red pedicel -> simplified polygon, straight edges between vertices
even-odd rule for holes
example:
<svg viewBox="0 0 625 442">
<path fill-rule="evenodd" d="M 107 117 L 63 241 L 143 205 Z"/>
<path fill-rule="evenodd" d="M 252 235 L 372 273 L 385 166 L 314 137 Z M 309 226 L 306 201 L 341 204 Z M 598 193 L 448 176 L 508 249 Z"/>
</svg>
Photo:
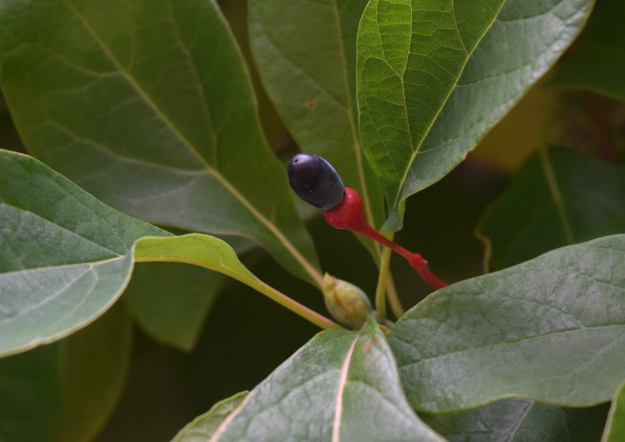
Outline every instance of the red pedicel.
<svg viewBox="0 0 625 442">
<path fill-rule="evenodd" d="M 331 209 L 324 211 L 324 216 L 327 222 L 332 226 L 336 228 L 350 230 L 359 233 L 368 237 L 395 251 L 407 259 L 409 263 L 418 273 L 422 279 L 434 287 L 438 289 L 448 286 L 448 284 L 438 278 L 431 273 L 427 266 L 427 262 L 418 254 L 412 253 L 384 237 L 368 224 L 364 212 L 361 199 L 357 191 L 350 188 L 345 188 L 345 192 L 343 200 L 340 204 Z"/>
</svg>

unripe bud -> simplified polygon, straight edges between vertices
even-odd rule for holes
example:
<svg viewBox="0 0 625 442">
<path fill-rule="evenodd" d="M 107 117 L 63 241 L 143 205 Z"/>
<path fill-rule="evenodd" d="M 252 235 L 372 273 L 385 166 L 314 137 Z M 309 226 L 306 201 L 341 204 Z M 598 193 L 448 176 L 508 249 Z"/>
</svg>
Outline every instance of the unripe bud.
<svg viewBox="0 0 625 442">
<path fill-rule="evenodd" d="M 360 329 L 365 322 L 368 316 L 373 314 L 373 310 L 370 301 L 364 292 L 356 286 L 345 281 L 333 277 L 326 273 L 324 279 L 322 289 L 326 306 L 334 319 L 352 329 L 356 330 Z"/>
</svg>

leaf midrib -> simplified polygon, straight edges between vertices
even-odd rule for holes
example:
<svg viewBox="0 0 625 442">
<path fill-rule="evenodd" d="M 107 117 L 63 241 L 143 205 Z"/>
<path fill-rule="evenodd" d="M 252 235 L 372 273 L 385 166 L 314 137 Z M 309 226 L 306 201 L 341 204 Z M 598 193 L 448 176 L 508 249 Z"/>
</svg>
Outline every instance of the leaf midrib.
<svg viewBox="0 0 625 442">
<path fill-rule="evenodd" d="M 526 408 L 523 413 L 521 417 L 515 426 L 512 432 L 511 432 L 508 440 L 513 441 L 516 435 L 522 424 L 527 417 L 529 413 L 533 407 L 535 403 L 536 402 L 532 401 L 531 402 Z"/>
<path fill-rule="evenodd" d="M 429 134 L 433 126 L 438 119 L 442 111 L 449 100 L 449 98 L 455 89 L 473 53 L 479 46 L 484 37 L 492 27 L 498 16 L 503 6 L 507 2 L 501 1 L 500 5 L 486 29 L 479 38 L 470 52 L 467 53 L 465 46 L 459 31 L 455 15 L 455 6 L 453 16 L 458 38 L 461 42 L 467 56 L 464 63 L 453 84 L 435 115 L 432 119 L 418 145 L 413 151 L 407 167 L 402 178 L 398 184 L 398 192 L 393 203 L 394 208 L 398 206 L 408 174 L 411 169 L 416 157 L 420 152 L 422 146 Z M 404 81 L 403 76 L 401 77 L 402 89 L 404 86 Z M 456 0 L 452 0 L 453 5 Z"/>
<path fill-rule="evenodd" d="M 567 244 L 570 245 L 575 243 L 575 239 L 571 223 L 564 202 L 563 194 L 560 188 L 560 185 L 550 158 L 545 145 L 541 145 L 539 148 L 539 156 L 541 169 L 547 182 L 550 196 L 556 208 Z"/>
<path fill-rule="evenodd" d="M 70 281 L 62 287 L 61 287 L 54 293 L 50 294 L 40 301 L 30 305 L 23 309 L 18 311 L 15 315 L 8 316 L 0 320 L 0 328 L 6 323 L 10 323 L 19 318 L 55 300 L 66 292 L 86 275 L 89 271 L 93 270 L 93 265 L 87 263 L 84 271 L 77 275 Z M 87 291 L 85 296 L 89 296 L 95 284 Z"/>
<path fill-rule="evenodd" d="M 339 372 L 340 376 L 336 394 L 334 416 L 333 422 L 331 442 L 340 442 L 340 433 L 343 410 L 343 396 L 346 385 L 348 381 L 348 374 L 354 349 L 358 340 L 358 336 L 356 336 L 347 353 L 340 371 Z"/>
<path fill-rule="evenodd" d="M 196 66 L 192 59 L 189 49 L 183 42 L 178 23 L 174 18 L 173 9 L 171 3 L 172 0 L 165 0 L 172 19 L 172 26 L 177 39 L 191 68 L 192 73 L 195 78 L 195 84 L 197 92 L 205 99 L 202 100 L 202 106 L 206 119 L 207 125 L 212 128 L 211 133 L 211 137 L 214 155 L 213 162 L 217 164 L 216 158 L 217 148 L 217 138 L 215 133 L 215 129 L 211 112 L 207 104 L 206 94 L 199 77 Z M 200 157 L 197 153 L 196 156 Z"/>
<path fill-rule="evenodd" d="M 149 96 L 123 67 L 111 52 L 100 37 L 75 7 L 71 4 L 69 0 L 62 0 L 67 7 L 82 24 L 92 37 L 104 53 L 123 76 L 147 104 L 152 108 L 155 113 L 166 125 L 191 153 L 193 153 L 204 166 L 245 208 L 274 234 L 283 245 L 296 259 L 311 277 L 320 285 L 322 284 L 322 277 L 315 269 L 297 250 L 275 225 L 266 218 L 222 175 L 217 170 L 210 166 L 208 162 L 164 114 L 156 104 L 151 100 Z"/>
<path fill-rule="evenodd" d="M 92 266 L 103 264 L 110 262 L 121 260 L 126 255 L 119 255 L 115 257 L 108 258 L 96 261 L 92 261 L 76 263 L 66 264 L 61 264 L 57 265 L 28 268 L 17 270 L 13 270 L 0 273 L 0 279 L 6 275 L 32 272 L 36 272 L 44 270 L 50 270 L 65 269 L 74 267 L 85 266 Z"/>
</svg>

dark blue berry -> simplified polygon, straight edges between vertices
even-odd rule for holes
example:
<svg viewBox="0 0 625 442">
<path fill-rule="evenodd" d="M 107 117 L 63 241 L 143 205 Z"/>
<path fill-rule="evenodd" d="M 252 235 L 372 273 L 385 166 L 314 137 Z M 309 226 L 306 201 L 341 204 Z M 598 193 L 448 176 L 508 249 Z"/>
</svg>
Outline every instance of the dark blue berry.
<svg viewBox="0 0 625 442">
<path fill-rule="evenodd" d="M 290 185 L 294 192 L 304 201 L 324 211 L 334 208 L 343 201 L 344 187 L 341 179 L 337 172 L 326 160 L 319 156 L 312 154 L 301 153 L 293 157 L 288 165 L 287 172 Z"/>
</svg>

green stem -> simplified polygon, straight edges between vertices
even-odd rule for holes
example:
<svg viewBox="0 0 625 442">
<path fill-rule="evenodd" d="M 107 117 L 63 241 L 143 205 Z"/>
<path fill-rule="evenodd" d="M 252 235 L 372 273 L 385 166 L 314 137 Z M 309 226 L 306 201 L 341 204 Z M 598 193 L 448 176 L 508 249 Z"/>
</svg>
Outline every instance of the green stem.
<svg viewBox="0 0 625 442">
<path fill-rule="evenodd" d="M 389 272 L 390 259 L 392 250 L 388 247 L 384 247 L 379 269 L 380 271 L 376 291 L 375 302 L 378 322 L 383 324 L 386 318 L 386 292 L 387 280 Z M 386 235 L 387 239 L 392 240 L 393 234 L 391 233 Z"/>
<path fill-rule="evenodd" d="M 395 285 L 391 274 L 389 274 L 387 281 L 387 293 L 390 306 L 396 319 L 400 318 L 405 314 L 405 310 L 403 308 L 399 299 Z"/>
<path fill-rule="evenodd" d="M 299 303 L 266 284 L 262 283 L 263 284 L 253 287 L 276 302 L 304 318 L 323 329 L 344 329 L 344 327 L 320 314 Z"/>
<path fill-rule="evenodd" d="M 345 329 L 341 325 L 312 310 L 292 299 L 250 274 L 246 275 L 225 266 L 208 262 L 204 260 L 171 256 L 137 256 L 135 253 L 135 262 L 178 262 L 197 265 L 212 270 L 217 271 L 241 282 L 261 293 L 267 296 L 274 301 L 323 329 Z"/>
</svg>

